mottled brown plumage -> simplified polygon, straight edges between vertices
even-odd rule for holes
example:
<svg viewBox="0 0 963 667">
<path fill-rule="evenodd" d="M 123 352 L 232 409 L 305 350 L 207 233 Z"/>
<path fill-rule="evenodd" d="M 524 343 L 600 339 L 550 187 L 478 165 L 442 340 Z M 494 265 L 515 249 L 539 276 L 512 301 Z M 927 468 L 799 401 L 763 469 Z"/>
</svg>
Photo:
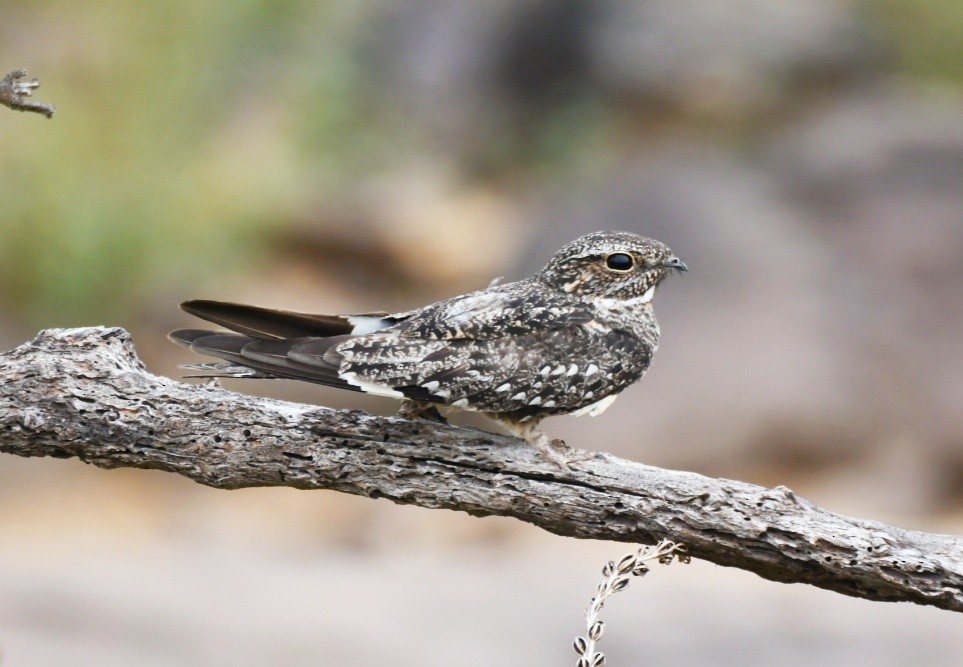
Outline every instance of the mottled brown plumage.
<svg viewBox="0 0 963 667">
<path fill-rule="evenodd" d="M 171 339 L 201 353 L 218 357 L 228 362 L 194 366 L 206 372 L 235 377 L 285 377 L 408 400 L 402 414 L 418 416 L 435 403 L 485 413 L 535 445 L 560 464 L 565 463 L 536 425 L 544 417 L 562 414 L 600 414 L 621 391 L 642 377 L 658 345 L 659 329 L 650 304 L 656 286 L 672 271 L 687 268 L 663 243 L 625 232 L 597 232 L 580 238 L 561 249 L 541 271 L 528 279 L 484 289 L 399 314 L 310 315 L 211 301 L 188 301 L 183 310 L 237 332 L 225 333 L 189 329 L 172 332 Z"/>
</svg>

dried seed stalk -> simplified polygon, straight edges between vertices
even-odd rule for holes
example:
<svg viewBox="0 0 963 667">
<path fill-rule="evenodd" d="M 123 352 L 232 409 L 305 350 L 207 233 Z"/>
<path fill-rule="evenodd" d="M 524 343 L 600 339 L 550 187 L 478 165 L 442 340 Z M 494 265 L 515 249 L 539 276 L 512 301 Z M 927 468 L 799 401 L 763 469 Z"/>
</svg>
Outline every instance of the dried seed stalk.
<svg viewBox="0 0 963 667">
<path fill-rule="evenodd" d="M 644 576 L 649 570 L 646 562 L 655 560 L 662 564 L 670 564 L 674 559 L 686 564 L 690 560 L 685 545 L 662 539 L 657 545 L 642 547 L 637 552 L 624 555 L 618 562 L 610 561 L 602 568 L 603 581 L 599 585 L 586 613 L 586 635 L 577 637 L 573 644 L 574 651 L 579 657 L 576 667 L 600 667 L 606 663 L 604 654 L 596 650 L 596 644 L 601 639 L 604 629 L 604 624 L 598 617 L 608 597 L 627 588 L 632 577 Z"/>
</svg>

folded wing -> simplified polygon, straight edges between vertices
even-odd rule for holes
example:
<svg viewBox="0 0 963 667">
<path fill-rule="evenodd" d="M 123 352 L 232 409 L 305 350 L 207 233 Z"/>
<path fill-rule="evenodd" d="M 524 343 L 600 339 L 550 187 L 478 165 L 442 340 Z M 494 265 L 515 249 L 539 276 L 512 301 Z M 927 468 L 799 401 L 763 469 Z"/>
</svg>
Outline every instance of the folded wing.
<svg viewBox="0 0 963 667">
<path fill-rule="evenodd" d="M 514 290 L 511 284 L 503 290 L 483 290 L 400 315 L 377 313 L 344 316 L 310 315 L 210 301 L 189 301 L 183 307 L 187 311 L 238 333 L 222 333 L 193 329 L 174 331 L 169 338 L 197 352 L 227 361 L 212 368 L 230 376 L 242 376 L 237 367 L 254 370 L 259 376 L 297 379 L 355 391 L 446 404 L 465 409 L 512 415 L 516 418 L 573 412 L 622 389 L 641 377 L 652 351 L 627 331 L 611 331 L 593 321 L 593 313 L 582 304 L 561 294 L 530 289 Z M 635 361 L 631 364 L 622 363 L 628 355 Z"/>
</svg>

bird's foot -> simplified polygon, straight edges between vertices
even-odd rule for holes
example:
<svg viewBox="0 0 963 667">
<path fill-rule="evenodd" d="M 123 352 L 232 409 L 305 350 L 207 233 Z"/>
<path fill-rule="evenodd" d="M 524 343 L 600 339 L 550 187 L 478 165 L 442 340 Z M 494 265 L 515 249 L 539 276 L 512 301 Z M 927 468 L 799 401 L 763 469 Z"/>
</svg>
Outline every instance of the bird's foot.
<svg viewBox="0 0 963 667">
<path fill-rule="evenodd" d="M 572 469 L 570 464 L 591 459 L 595 457 L 594 453 L 573 449 L 560 439 L 552 439 L 539 429 L 537 422 L 528 421 L 520 422 L 495 414 L 488 415 L 497 420 L 511 432 L 536 448 L 540 454 L 563 470 L 568 471 Z"/>
<path fill-rule="evenodd" d="M 554 463 L 561 469 L 567 471 L 571 469 L 569 464 L 572 460 L 570 456 L 571 448 L 561 439 L 551 439 L 538 428 L 537 424 L 528 423 L 518 428 L 518 434 L 528 442 L 536 447 L 543 456 Z"/>
<path fill-rule="evenodd" d="M 566 455 L 572 449 L 560 439 L 549 440 L 546 436 L 541 439 L 533 440 L 532 442 L 540 452 L 544 456 L 563 470 L 570 470 L 569 461 Z"/>
<path fill-rule="evenodd" d="M 437 422 L 443 424 L 448 424 L 448 420 L 442 415 L 434 404 L 421 401 L 408 400 L 404 400 L 399 410 L 399 416 L 413 420 L 420 419 Z"/>
<path fill-rule="evenodd" d="M 572 451 L 572 448 L 563 440 L 559 438 L 549 440 L 549 446 L 555 450 L 566 454 Z"/>
<path fill-rule="evenodd" d="M 571 464 L 595 459 L 599 457 L 598 453 L 594 452 L 576 449 L 568 445 L 561 439 L 557 438 L 549 441 L 549 446 L 552 452 L 557 456 L 562 458 L 565 463 L 564 469 L 571 470 Z M 547 454 L 554 461 L 551 455 Z"/>
</svg>

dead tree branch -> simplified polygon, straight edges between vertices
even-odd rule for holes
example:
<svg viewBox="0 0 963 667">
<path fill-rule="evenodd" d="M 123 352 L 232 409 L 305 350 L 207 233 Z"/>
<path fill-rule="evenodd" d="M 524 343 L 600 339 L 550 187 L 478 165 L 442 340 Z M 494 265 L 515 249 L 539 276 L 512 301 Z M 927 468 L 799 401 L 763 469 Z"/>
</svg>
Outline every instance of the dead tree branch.
<svg viewBox="0 0 963 667">
<path fill-rule="evenodd" d="M 32 101 L 27 99 L 41 83 L 36 79 L 20 81 L 27 74 L 26 70 L 21 68 L 9 73 L 0 80 L 0 103 L 14 110 L 39 113 L 51 119 L 55 112 L 55 106 L 45 103 Z"/>
<path fill-rule="evenodd" d="M 0 355 L 0 452 L 24 456 L 74 457 L 104 468 L 129 467 L 158 469 L 177 473 L 211 487 L 286 486 L 304 489 L 329 489 L 426 507 L 459 510 L 476 516 L 501 515 L 514 517 L 560 535 L 651 544 L 664 537 L 686 544 L 692 557 L 747 570 L 774 581 L 807 583 L 852 596 L 885 601 L 909 601 L 963 612 L 963 538 L 912 531 L 834 514 L 817 507 L 783 487 L 768 489 L 735 481 L 655 468 L 601 454 L 564 472 L 519 440 L 471 429 L 296 404 L 236 394 L 217 387 L 189 385 L 149 374 L 135 354 L 129 334 L 118 327 L 42 331 L 34 340 Z"/>
</svg>

